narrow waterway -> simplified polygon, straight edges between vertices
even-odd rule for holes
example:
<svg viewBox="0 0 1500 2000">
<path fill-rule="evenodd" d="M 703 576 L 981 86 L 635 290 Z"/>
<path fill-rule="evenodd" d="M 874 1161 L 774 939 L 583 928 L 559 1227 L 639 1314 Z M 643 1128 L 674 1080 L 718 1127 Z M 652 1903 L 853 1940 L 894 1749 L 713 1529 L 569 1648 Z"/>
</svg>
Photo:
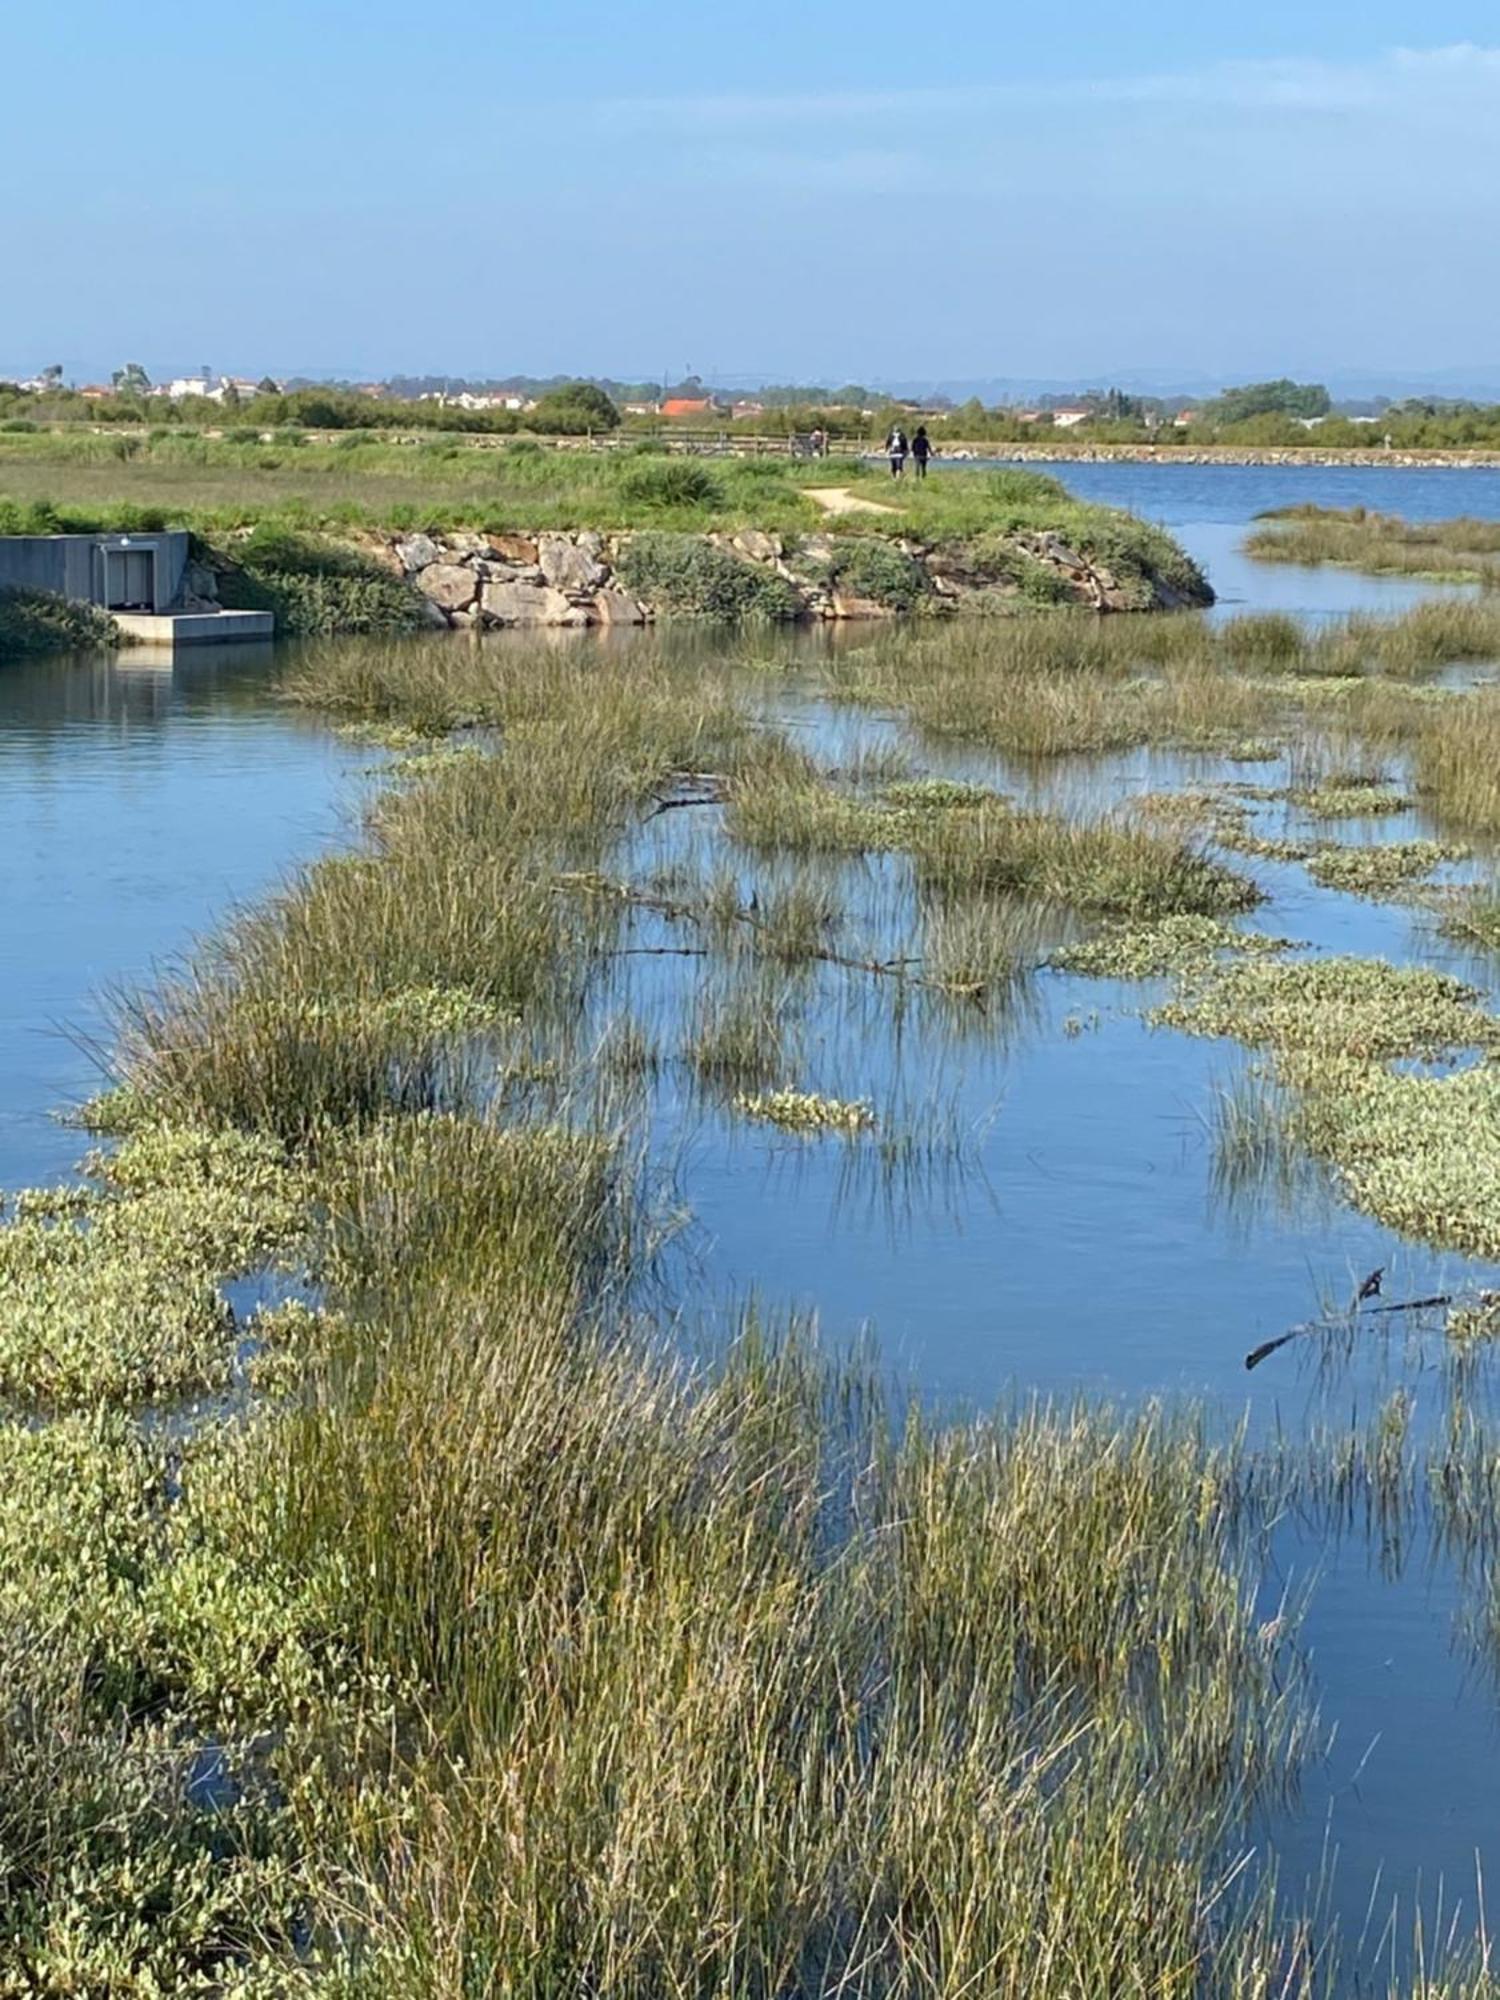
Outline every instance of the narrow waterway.
<svg viewBox="0 0 1500 2000">
<path fill-rule="evenodd" d="M 1247 1378 L 1243 1355 L 1383 1265 L 1393 1297 L 1460 1288 L 1496 1275 L 1400 1239 L 1326 1195 L 1228 1187 L 1215 1161 L 1213 1106 L 1245 1064 L 1237 1048 L 1148 1026 L 1149 988 L 1049 974 L 1013 1022 L 984 1037 L 949 1036 L 860 1001 L 832 969 L 817 984 L 820 1029 L 803 1083 L 838 1096 L 875 1096 L 927 1114 L 943 1138 L 905 1177 L 861 1179 L 843 1148 L 799 1145 L 705 1111 L 688 1090 L 662 1090 L 655 1133 L 693 1209 L 680 1252 L 709 1311 L 754 1290 L 772 1306 L 814 1311 L 833 1340 L 871 1333 L 888 1365 L 935 1405 L 956 1409 L 1018 1394 L 1205 1395 L 1228 1421 L 1297 1433 L 1315 1415 L 1371 1413 L 1398 1384 L 1437 1410 L 1444 1388 L 1441 1334 L 1372 1336 L 1331 1381 L 1314 1354 L 1292 1351 Z M 0 990 L 0 1188 L 65 1177 L 81 1139 L 54 1116 L 95 1088 L 111 990 L 142 982 L 303 859 L 356 834 L 363 777 L 373 757 L 276 700 L 281 655 L 188 654 L 174 671 L 103 662 L 33 665 L 0 673 L 0 836 L 6 845 L 7 976 Z M 1295 1594 L 1314 1586 L 1306 1629 L 1334 1747 L 1309 1775 L 1298 1812 L 1269 1830 L 1289 1892 L 1318 1877 L 1347 1931 L 1357 1936 L 1374 1901 L 1472 1900 L 1476 1857 L 1499 1864 L 1500 1709 L 1493 1680 L 1462 1632 L 1472 1606 L 1452 1565 L 1289 1524 L 1278 1540 L 1279 1578 Z M 1365 505 L 1426 519 L 1465 512 L 1500 519 L 1500 472 L 1093 466 L 1062 469 L 1074 491 L 1162 520 L 1210 570 L 1222 611 L 1280 608 L 1311 617 L 1404 607 L 1425 592 L 1418 583 L 1248 563 L 1237 548 L 1256 512 L 1298 500 Z M 1319 947 L 1476 972 L 1415 910 L 1318 889 L 1299 867 L 1252 864 L 1272 899 L 1255 921 Z M 967 754 L 952 771 L 1078 803 L 1248 774 L 1219 761 L 1146 754 L 1058 767 L 1039 781 Z M 778 720 L 846 753 L 900 733 L 887 717 L 841 715 L 797 693 L 797 676 L 774 702 Z M 643 963 L 628 996 L 631 1011 L 670 1030 L 684 990 L 667 962 Z M 697 836 L 681 813 L 652 833 L 648 858 L 663 867 Z M 890 905 L 890 872 L 872 863 L 858 892 L 872 917 Z M 1341 837 L 1412 839 L 1430 830 L 1411 813 Z M 814 635 L 784 642 L 812 656 L 825 641 Z"/>
</svg>

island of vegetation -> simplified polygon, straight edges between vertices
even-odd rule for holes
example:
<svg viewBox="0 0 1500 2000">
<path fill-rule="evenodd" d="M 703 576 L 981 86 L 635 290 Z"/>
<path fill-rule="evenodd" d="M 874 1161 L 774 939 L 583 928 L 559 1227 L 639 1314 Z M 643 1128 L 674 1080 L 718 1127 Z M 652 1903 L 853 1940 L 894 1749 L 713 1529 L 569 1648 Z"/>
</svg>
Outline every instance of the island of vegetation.
<svg viewBox="0 0 1500 2000">
<path fill-rule="evenodd" d="M 1022 607 L 1082 605 L 1099 612 L 1179 608 L 1213 601 L 1202 573 L 1165 531 L 1114 509 L 1079 502 L 1045 475 L 991 471 L 900 483 L 865 470 L 757 460 L 703 461 L 669 457 L 649 443 L 623 456 L 556 455 L 524 441 L 483 453 L 444 443 L 389 444 L 357 434 L 340 444 L 163 438 L 117 454 L 118 441 L 86 437 L 0 440 L 0 535 L 190 527 L 196 538 L 185 605 L 271 610 L 288 636 L 441 627 L 627 625 L 686 615 L 784 620 L 1012 612 Z M 0 627 L 0 651 L 47 644 L 70 627 L 62 610 L 13 604 Z"/>
</svg>

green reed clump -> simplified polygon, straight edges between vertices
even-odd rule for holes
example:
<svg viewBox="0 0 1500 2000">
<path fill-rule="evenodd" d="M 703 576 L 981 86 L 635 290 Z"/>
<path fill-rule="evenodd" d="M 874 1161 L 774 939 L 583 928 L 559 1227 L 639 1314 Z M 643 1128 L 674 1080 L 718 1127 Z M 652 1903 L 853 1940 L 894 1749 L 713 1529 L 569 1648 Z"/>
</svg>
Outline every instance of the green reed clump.
<svg viewBox="0 0 1500 2000">
<path fill-rule="evenodd" d="M 1439 927 L 1446 935 L 1489 952 L 1500 954 L 1500 890 L 1490 886 L 1464 892 L 1443 906 Z"/>
<path fill-rule="evenodd" d="M 1475 833 L 1492 834 L 1500 829 L 1500 690 L 1486 686 L 1459 700 L 1432 708 L 1419 718 L 1410 748 L 1417 787 L 1443 821 Z"/>
<path fill-rule="evenodd" d="M 988 810 L 945 816 L 911 844 L 920 880 L 950 892 L 971 890 L 1030 899 L 1093 914 L 1149 919 L 1178 914 L 1222 914 L 1251 907 L 1261 899 L 1255 885 L 1205 856 L 1192 843 L 1136 825 L 1109 820 L 1075 820 L 1042 812 Z"/>
<path fill-rule="evenodd" d="M 704 995 L 700 1001 L 682 1052 L 685 1060 L 702 1083 L 720 1092 L 761 1091 L 786 1074 L 789 1064 L 785 1023 L 779 1011 L 753 993 L 735 993 L 729 996 Z"/>
<path fill-rule="evenodd" d="M 838 787 L 810 764 L 787 759 L 768 769 L 749 772 L 731 791 L 729 828 L 743 842 L 761 850 L 841 854 L 899 850 L 912 854 L 920 881 L 944 892 L 972 891 L 1100 913 L 1139 916 L 1230 911 L 1252 906 L 1260 897 L 1254 885 L 1207 858 L 1182 838 L 1111 820 L 1084 821 L 1032 810 L 1015 809 L 995 794 L 972 804 L 967 798 L 934 811 L 879 804 Z"/>
</svg>

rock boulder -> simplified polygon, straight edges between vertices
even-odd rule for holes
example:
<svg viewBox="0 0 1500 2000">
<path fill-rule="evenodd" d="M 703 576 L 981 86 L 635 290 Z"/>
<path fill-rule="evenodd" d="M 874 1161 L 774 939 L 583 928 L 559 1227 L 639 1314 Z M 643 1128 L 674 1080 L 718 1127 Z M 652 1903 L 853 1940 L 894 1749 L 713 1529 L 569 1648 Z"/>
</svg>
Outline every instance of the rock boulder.
<svg viewBox="0 0 1500 2000">
<path fill-rule="evenodd" d="M 574 537 L 546 533 L 537 538 L 537 558 L 547 583 L 556 589 L 574 594 L 589 594 L 606 581 L 606 570 L 600 559 L 602 544 L 599 535 L 586 532 Z"/>
<path fill-rule="evenodd" d="M 479 579 L 472 570 L 460 564 L 435 561 L 416 575 L 417 587 L 425 597 L 448 612 L 464 609 L 473 603 L 479 591 Z"/>
<path fill-rule="evenodd" d="M 588 624 L 593 616 L 587 609 L 574 606 L 562 591 L 547 586 L 521 582 L 488 582 L 483 587 L 482 604 L 486 621 L 495 624 L 561 626 Z"/>
</svg>

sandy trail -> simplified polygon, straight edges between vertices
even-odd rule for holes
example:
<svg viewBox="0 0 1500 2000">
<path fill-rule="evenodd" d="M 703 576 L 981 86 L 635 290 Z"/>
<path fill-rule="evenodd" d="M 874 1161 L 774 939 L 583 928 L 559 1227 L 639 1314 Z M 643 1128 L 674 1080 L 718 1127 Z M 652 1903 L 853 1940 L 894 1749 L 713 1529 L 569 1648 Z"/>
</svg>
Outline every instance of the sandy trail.
<svg viewBox="0 0 1500 2000">
<path fill-rule="evenodd" d="M 882 503 L 878 503 L 855 495 L 849 489 L 840 487 L 813 487 L 802 489 L 809 498 L 831 515 L 846 515 L 851 513 L 898 514 L 901 509 Z"/>
</svg>

